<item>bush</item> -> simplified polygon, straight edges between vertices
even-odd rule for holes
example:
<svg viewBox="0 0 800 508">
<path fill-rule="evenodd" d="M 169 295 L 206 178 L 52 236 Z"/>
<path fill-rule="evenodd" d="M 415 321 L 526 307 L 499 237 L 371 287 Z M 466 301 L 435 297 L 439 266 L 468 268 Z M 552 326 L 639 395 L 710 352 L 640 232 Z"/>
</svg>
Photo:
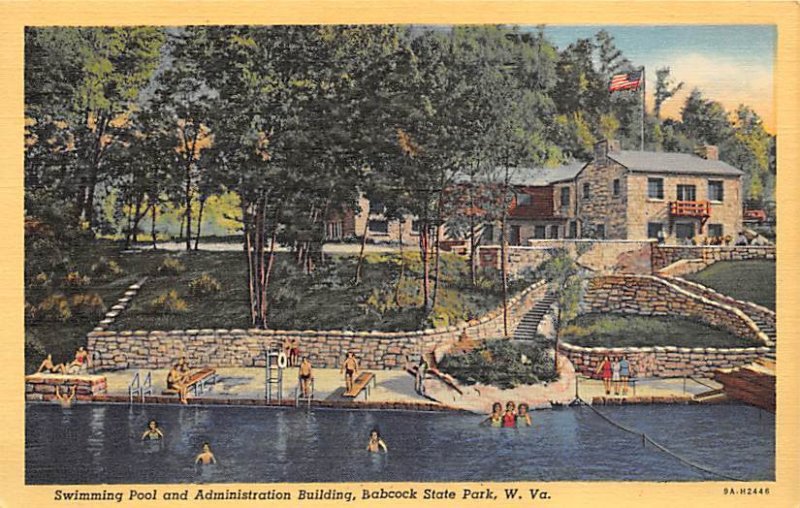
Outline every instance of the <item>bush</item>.
<svg viewBox="0 0 800 508">
<path fill-rule="evenodd" d="M 91 283 L 91 279 L 85 275 L 81 275 L 79 271 L 70 272 L 63 278 L 62 283 L 63 286 L 69 288 L 82 288 L 87 286 Z"/>
<path fill-rule="evenodd" d="M 44 299 L 36 308 L 35 315 L 38 320 L 51 321 L 66 322 L 73 316 L 67 298 L 62 294 L 53 294 Z"/>
<path fill-rule="evenodd" d="M 217 279 L 205 272 L 204 272 L 189 283 L 190 294 L 193 296 L 205 296 L 217 293 L 222 289 L 220 284 Z"/>
<path fill-rule="evenodd" d="M 34 373 L 46 356 L 46 351 L 40 340 L 34 337 L 25 336 L 25 369 L 26 373 Z"/>
<path fill-rule="evenodd" d="M 91 265 L 91 271 L 92 275 L 103 280 L 109 280 L 121 275 L 125 272 L 116 261 L 104 257 L 100 257 L 97 262 Z"/>
<path fill-rule="evenodd" d="M 44 272 L 40 272 L 31 280 L 30 285 L 31 287 L 40 288 L 44 288 L 49 286 L 51 282 L 50 276 Z"/>
<path fill-rule="evenodd" d="M 555 380 L 557 376 L 554 370 L 553 361 L 549 349 L 540 344 L 525 344 L 513 343 L 508 340 L 490 340 L 473 350 L 465 353 L 444 356 L 439 366 L 441 370 L 450 374 L 464 384 L 481 383 L 507 389 L 517 386 Z"/>
<path fill-rule="evenodd" d="M 156 272 L 157 275 L 168 276 L 175 276 L 179 275 L 185 271 L 186 269 L 182 262 L 178 259 L 173 257 L 167 257 L 163 259 L 161 264 L 157 267 Z"/>
<path fill-rule="evenodd" d="M 24 309 L 25 323 L 34 322 L 37 316 L 37 311 L 36 306 L 32 304 L 26 300 L 24 305 Z"/>
<path fill-rule="evenodd" d="M 97 318 L 103 316 L 106 310 L 106 307 L 102 298 L 96 293 L 88 293 L 86 294 L 82 294 L 74 295 L 71 300 L 72 312 L 76 315 L 86 318 Z"/>
<path fill-rule="evenodd" d="M 176 290 L 170 290 L 160 294 L 160 295 L 148 302 L 148 309 L 152 312 L 163 314 L 174 313 L 180 313 L 187 312 L 189 307 L 186 301 L 179 296 Z"/>
</svg>

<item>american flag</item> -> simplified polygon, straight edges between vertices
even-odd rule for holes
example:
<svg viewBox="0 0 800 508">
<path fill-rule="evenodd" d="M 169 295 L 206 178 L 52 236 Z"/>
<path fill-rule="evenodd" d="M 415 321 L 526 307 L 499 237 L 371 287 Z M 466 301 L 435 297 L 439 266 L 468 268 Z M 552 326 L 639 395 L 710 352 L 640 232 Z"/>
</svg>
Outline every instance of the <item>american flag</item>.
<svg viewBox="0 0 800 508">
<path fill-rule="evenodd" d="M 611 79 L 608 90 L 611 92 L 626 90 L 634 90 L 638 89 L 642 81 L 642 70 L 614 75 Z"/>
</svg>

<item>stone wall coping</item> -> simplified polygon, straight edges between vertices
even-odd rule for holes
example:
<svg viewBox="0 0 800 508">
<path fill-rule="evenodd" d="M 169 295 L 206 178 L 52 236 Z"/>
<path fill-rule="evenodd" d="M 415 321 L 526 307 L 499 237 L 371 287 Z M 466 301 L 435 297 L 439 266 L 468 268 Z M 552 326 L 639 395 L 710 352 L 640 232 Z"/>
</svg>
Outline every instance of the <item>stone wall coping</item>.
<svg viewBox="0 0 800 508">
<path fill-rule="evenodd" d="M 654 353 L 676 352 L 684 354 L 710 353 L 726 355 L 728 354 L 759 353 L 769 352 L 770 348 L 766 347 L 730 348 L 715 348 L 711 347 L 703 348 L 687 348 L 671 346 L 658 346 L 640 347 L 634 346 L 621 348 L 591 347 L 577 345 L 561 341 L 558 348 L 570 351 L 601 354 L 617 353 L 622 352 L 631 354 L 656 352 Z"/>
</svg>

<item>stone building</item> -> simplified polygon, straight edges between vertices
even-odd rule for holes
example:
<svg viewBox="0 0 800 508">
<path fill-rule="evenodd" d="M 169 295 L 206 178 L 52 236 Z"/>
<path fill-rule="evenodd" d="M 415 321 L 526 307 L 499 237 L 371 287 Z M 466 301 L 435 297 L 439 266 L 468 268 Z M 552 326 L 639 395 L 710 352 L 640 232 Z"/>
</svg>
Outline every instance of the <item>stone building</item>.
<svg viewBox="0 0 800 508">
<path fill-rule="evenodd" d="M 577 174 L 574 184 L 577 195 L 575 216 L 580 224 L 580 235 L 585 238 L 641 239 L 662 237 L 666 243 L 686 243 L 697 237 L 723 237 L 729 235 L 735 239 L 742 226 L 742 178 L 743 172 L 719 160 L 716 147 L 708 146 L 701 151 L 702 156 L 680 153 L 633 151 L 620 150 L 617 142 L 599 142 L 595 147 L 593 159 Z"/>
</svg>

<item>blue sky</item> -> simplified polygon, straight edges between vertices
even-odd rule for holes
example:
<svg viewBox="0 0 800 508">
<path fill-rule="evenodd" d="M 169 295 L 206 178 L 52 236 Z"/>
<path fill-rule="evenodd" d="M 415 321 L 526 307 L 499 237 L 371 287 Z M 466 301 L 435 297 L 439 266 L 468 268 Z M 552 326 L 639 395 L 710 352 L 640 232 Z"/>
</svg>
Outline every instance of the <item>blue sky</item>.
<svg viewBox="0 0 800 508">
<path fill-rule="evenodd" d="M 685 83 L 684 90 L 665 105 L 665 114 L 672 117 L 678 115 L 686 95 L 694 87 L 700 88 L 707 96 L 723 103 L 728 110 L 743 102 L 753 107 L 762 117 L 770 130 L 774 130 L 773 73 L 777 32 L 773 25 L 715 25 L 623 26 L 619 25 L 569 26 L 549 25 L 545 29 L 548 38 L 561 49 L 578 38 L 591 37 L 601 29 L 608 31 L 615 39 L 617 45 L 634 64 L 646 66 L 648 83 L 655 83 L 655 68 L 669 66 L 675 79 Z M 649 96 L 653 87 L 648 87 Z"/>
</svg>

